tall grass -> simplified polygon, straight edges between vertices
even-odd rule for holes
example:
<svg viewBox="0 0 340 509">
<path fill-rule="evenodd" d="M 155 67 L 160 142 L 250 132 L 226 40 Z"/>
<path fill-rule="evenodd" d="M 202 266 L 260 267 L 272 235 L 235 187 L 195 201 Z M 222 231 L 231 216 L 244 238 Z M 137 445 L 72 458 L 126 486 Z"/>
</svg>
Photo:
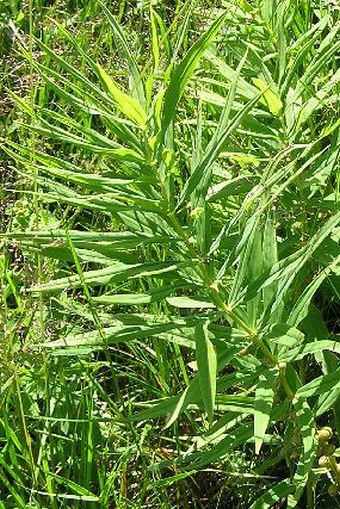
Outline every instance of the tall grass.
<svg viewBox="0 0 340 509">
<path fill-rule="evenodd" d="M 7 91 L 18 110 L 2 147 L 17 176 L 14 204 L 8 204 L 1 262 L 4 328 L 0 434 L 0 483 L 3 494 L 2 507 L 237 507 L 263 508 L 285 503 L 287 507 L 316 507 L 321 503 L 331 504 L 340 487 L 337 443 L 339 428 L 339 289 L 339 127 L 338 12 L 334 5 L 309 2 L 225 2 L 212 10 L 208 3 L 185 1 L 166 8 L 142 3 L 136 11 L 126 2 L 114 14 L 103 4 L 89 3 L 71 21 L 53 6 L 47 18 L 42 5 L 33 4 L 42 17 L 42 28 L 28 39 L 22 30 L 16 36 L 17 59 L 31 71 L 30 98 L 11 88 Z"/>
</svg>

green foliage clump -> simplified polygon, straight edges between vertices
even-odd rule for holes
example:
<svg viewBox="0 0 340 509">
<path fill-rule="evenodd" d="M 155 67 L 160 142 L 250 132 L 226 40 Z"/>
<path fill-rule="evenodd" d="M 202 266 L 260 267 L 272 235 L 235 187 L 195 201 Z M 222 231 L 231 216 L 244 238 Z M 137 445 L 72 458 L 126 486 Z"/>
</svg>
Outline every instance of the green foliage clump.
<svg viewBox="0 0 340 509">
<path fill-rule="evenodd" d="M 0 507 L 132 507 L 227 507 L 260 509 L 284 503 L 290 508 L 332 502 L 340 489 L 337 438 L 340 423 L 339 312 L 339 126 L 338 11 L 332 3 L 227 0 L 211 6 L 208 2 L 178 1 L 165 9 L 161 2 L 122 3 L 115 13 L 105 5 L 89 1 L 76 15 L 68 4 L 71 19 L 53 5 L 47 13 L 39 3 L 31 6 L 28 35 L 18 29 L 13 43 L 30 78 L 29 93 L 6 89 L 16 113 L 3 125 L 9 135 L 2 145 L 3 157 L 11 159 L 17 182 L 4 211 L 1 264 L 4 369 L 1 374 L 0 425 L 0 487 L 4 494 Z M 34 37 L 34 12 L 40 12 L 40 24 Z"/>
</svg>

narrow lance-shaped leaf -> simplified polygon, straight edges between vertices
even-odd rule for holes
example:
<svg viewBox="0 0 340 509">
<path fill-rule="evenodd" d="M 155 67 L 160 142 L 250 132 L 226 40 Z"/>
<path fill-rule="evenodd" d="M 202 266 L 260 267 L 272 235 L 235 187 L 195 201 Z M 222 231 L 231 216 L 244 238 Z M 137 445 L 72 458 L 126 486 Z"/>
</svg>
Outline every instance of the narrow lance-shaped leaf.
<svg viewBox="0 0 340 509">
<path fill-rule="evenodd" d="M 210 208 L 206 202 L 206 196 L 211 182 L 212 172 L 212 164 L 207 164 L 206 155 L 213 153 L 219 139 L 227 127 L 232 108 L 234 101 L 238 78 L 247 56 L 246 52 L 237 69 L 236 76 L 228 93 L 226 102 L 221 114 L 218 125 L 213 136 L 206 149 L 203 157 L 201 157 L 202 147 L 201 134 L 201 120 L 198 121 L 198 139 L 195 157 L 193 157 L 193 169 L 192 173 L 195 173 L 197 167 L 203 162 L 205 169 L 199 182 L 191 196 L 192 207 L 202 211 L 197 218 L 196 235 L 198 243 L 198 247 L 201 252 L 206 253 L 209 249 L 212 241 L 211 234 L 211 226 L 210 222 L 211 214 Z"/>
<path fill-rule="evenodd" d="M 266 221 L 264 228 L 263 239 L 263 266 L 264 270 L 270 270 L 273 265 L 278 262 L 278 257 L 277 240 L 276 231 L 273 218 L 268 215 Z M 263 290 L 263 294 L 264 308 L 271 302 L 275 294 L 277 284 L 274 280 L 274 282 Z M 275 318 L 279 320 L 280 318 L 280 311 Z"/>
<path fill-rule="evenodd" d="M 170 63 L 166 71 L 165 77 L 168 77 L 171 73 L 176 63 L 177 58 L 179 54 L 183 48 L 188 32 L 190 24 L 191 23 L 194 10 L 197 5 L 198 0 L 185 0 L 182 4 L 182 8 L 178 11 L 176 16 L 173 21 L 172 25 L 175 29 L 174 37 L 175 41 L 172 43 L 172 47 L 169 46 L 168 50 Z"/>
<path fill-rule="evenodd" d="M 293 491 L 293 487 L 288 479 L 287 479 L 277 484 L 254 502 L 250 508 L 251 509 L 269 509 L 273 507 L 275 503 L 288 495 Z"/>
<path fill-rule="evenodd" d="M 106 87 L 108 91 L 116 102 L 121 112 L 128 118 L 134 122 L 139 126 L 144 127 L 146 123 L 147 119 L 146 113 L 139 103 L 132 97 L 131 97 L 120 89 L 111 77 L 106 71 L 99 63 L 96 66 L 98 74 Z"/>
<path fill-rule="evenodd" d="M 208 329 L 209 325 L 209 321 L 205 321 L 204 324 L 198 324 L 196 328 L 196 352 L 200 384 L 202 397 L 204 404 L 210 423 L 213 421 L 216 392 L 216 384 L 217 364 L 216 353 L 213 345 L 209 338 Z"/>
<path fill-rule="evenodd" d="M 139 142 L 136 136 L 130 128 L 131 121 L 123 118 L 119 118 L 113 115 L 112 110 L 117 103 L 111 96 L 99 88 L 85 77 L 80 78 L 81 74 L 73 67 L 48 48 L 41 43 L 44 50 L 59 66 L 67 71 L 67 74 L 54 71 L 50 68 L 38 63 L 34 62 L 34 67 L 47 84 L 54 90 L 56 94 L 68 104 L 73 106 L 77 109 L 89 114 L 100 115 L 102 120 L 121 140 L 126 142 L 139 151 Z M 13 99 L 32 116 L 33 112 L 16 95 Z M 90 64 L 94 71 L 98 73 L 97 63 L 91 61 Z M 49 112 L 53 119 L 56 114 L 55 112 Z M 29 58 L 27 54 L 25 58 Z M 71 94 L 68 90 L 72 90 Z M 44 112 L 49 110 L 44 109 Z"/>
<path fill-rule="evenodd" d="M 144 108 L 145 104 L 145 97 L 143 83 L 135 60 L 129 48 L 129 46 L 122 28 L 117 21 L 104 4 L 101 4 L 104 12 L 113 30 L 113 34 L 115 38 L 118 50 L 127 63 L 129 71 L 130 79 L 132 83 L 132 89 L 131 91 L 132 95 L 140 105 Z M 96 64 L 89 55 L 77 41 L 68 30 L 55 20 L 53 20 L 57 27 L 59 32 L 64 36 L 72 46 L 76 53 L 78 53 L 87 63 L 92 69 L 96 70 Z"/>
<path fill-rule="evenodd" d="M 313 414 L 306 400 L 302 397 L 296 397 L 293 402 L 296 413 L 296 417 L 297 425 L 301 435 L 303 450 L 299 460 L 295 474 L 292 481 L 293 485 L 295 485 L 295 493 L 288 496 L 288 501 L 287 508 L 292 509 L 296 507 L 300 499 L 309 477 L 315 457 L 316 451 L 316 445 L 314 437 L 315 433 L 315 426 Z"/>
<path fill-rule="evenodd" d="M 283 105 L 280 99 L 276 93 L 268 87 L 266 83 L 261 79 L 257 78 L 253 78 L 253 82 L 256 87 L 263 92 L 263 97 L 267 105 L 269 110 L 273 115 L 278 116 L 282 109 Z"/>
<path fill-rule="evenodd" d="M 271 306 L 266 309 L 263 320 L 268 320 L 270 315 L 279 307 L 282 302 L 292 283 L 301 269 L 317 248 L 339 223 L 340 219 L 340 212 L 328 219 L 326 222 L 310 240 L 298 251 L 289 256 L 285 259 L 278 262 L 273 266 L 269 274 L 264 277 L 260 277 L 256 283 L 249 285 L 248 296 L 253 296 L 254 293 L 262 290 L 274 282 L 278 280 L 278 287 Z"/>
<path fill-rule="evenodd" d="M 157 22 L 157 15 L 156 15 L 154 10 L 150 4 L 150 20 L 151 28 L 152 42 L 152 46 L 153 64 L 154 70 L 157 70 L 159 66 L 160 62 L 160 45 Z"/>
<path fill-rule="evenodd" d="M 175 116 L 178 103 L 184 91 L 185 87 L 192 75 L 197 65 L 200 58 L 204 52 L 209 46 L 224 23 L 226 15 L 222 14 L 211 26 L 194 44 L 190 49 L 181 62 L 175 69 L 173 73 L 165 94 L 163 106 L 162 129 L 162 137 L 164 138 L 166 132 L 171 122 Z"/>
<path fill-rule="evenodd" d="M 185 288 L 189 288 L 191 286 L 184 283 L 180 285 L 165 286 L 151 290 L 147 293 L 116 293 L 112 295 L 108 294 L 100 295 L 102 296 L 93 297 L 93 301 L 100 304 L 111 305 L 132 305 L 149 304 L 155 302 L 160 302 L 175 291 Z"/>
<path fill-rule="evenodd" d="M 71 348 L 72 350 L 71 356 L 79 348 L 85 347 L 95 350 L 103 349 L 106 344 L 122 343 L 137 339 L 141 339 L 155 336 L 160 336 L 176 329 L 183 327 L 183 323 L 172 320 L 156 320 L 149 315 L 114 315 L 116 322 L 114 326 L 102 328 L 102 331 L 94 330 L 78 334 L 71 334 L 61 339 L 45 343 L 44 347 L 52 349 L 56 351 L 64 350 L 67 355 Z M 187 346 L 188 341 L 183 337 L 182 345 Z"/>
<path fill-rule="evenodd" d="M 243 425 L 229 433 L 221 440 L 214 444 L 212 448 L 202 453 L 194 453 L 188 456 L 187 461 L 194 461 L 193 465 L 186 468 L 191 468 L 200 469 L 216 461 L 221 457 L 227 454 L 238 447 L 242 445 L 252 438 L 253 430 L 251 425 Z M 197 462 L 197 456 L 199 459 Z"/>
<path fill-rule="evenodd" d="M 325 267 L 321 273 L 309 284 L 303 292 L 294 306 L 289 316 L 287 323 L 293 326 L 296 326 L 304 319 L 308 312 L 308 308 L 311 301 L 314 295 L 324 280 L 328 277 L 332 270 L 339 266 L 340 260 L 340 256 L 338 256 L 329 266 Z"/>
<path fill-rule="evenodd" d="M 34 38 L 34 42 L 53 60 L 57 63 L 59 68 L 65 69 L 73 78 L 74 82 L 69 82 L 72 89 L 74 86 L 76 89 L 81 90 L 87 95 L 89 90 L 94 96 L 98 95 L 105 101 L 105 95 L 91 80 L 87 78 L 85 74 L 78 70 L 49 47 L 37 38 Z M 46 71 L 47 73 L 51 73 L 54 77 L 58 76 L 62 77 L 62 74 L 56 72 L 49 68 L 37 63 L 35 60 L 32 64 L 40 74 L 45 74 L 40 71 Z M 58 27 L 69 40 L 73 40 L 72 36 L 59 24 L 54 21 L 58 26 Z M 80 49 L 80 54 L 87 60 L 91 59 Z M 30 55 L 27 51 L 22 51 L 25 58 L 30 59 Z M 79 49 L 78 45 L 76 49 Z M 77 86 L 81 84 L 81 87 Z"/>
<path fill-rule="evenodd" d="M 299 388 L 296 394 L 296 398 L 306 398 L 317 395 L 327 393 L 331 390 L 338 388 L 340 392 L 340 369 L 335 371 L 327 374 L 320 377 L 316 378 L 307 384 Z"/>
<path fill-rule="evenodd" d="M 252 247 L 257 244 L 256 239 L 261 237 L 261 229 L 259 223 L 259 218 L 252 216 L 244 227 L 242 235 L 239 242 L 235 247 L 235 257 L 239 256 L 239 262 L 234 277 L 231 289 L 230 290 L 228 298 L 228 304 L 234 307 L 237 301 L 251 263 L 251 258 L 253 255 Z"/>
<path fill-rule="evenodd" d="M 110 232 L 70 230 L 69 233 L 73 242 L 76 247 L 87 247 L 100 249 L 101 248 L 111 249 L 111 252 L 132 249 L 145 244 L 167 243 L 173 240 L 171 237 L 149 235 L 144 233 L 136 233 L 128 231 L 120 232 Z M 58 229 L 52 230 L 29 231 L 23 232 L 11 232 L 0 234 L 0 238 L 7 238 L 16 239 L 21 242 L 26 243 L 40 244 L 46 247 L 50 245 L 66 245 L 66 234 L 64 230 Z"/>
<path fill-rule="evenodd" d="M 316 408 L 317 415 L 321 415 L 321 413 L 329 402 L 329 400 L 336 391 L 337 393 L 337 399 L 334 401 L 332 411 L 333 411 L 335 428 L 339 433 L 340 427 L 340 399 L 339 395 L 340 391 L 340 387 L 331 390 L 329 399 L 327 394 L 320 395 L 317 405 L 317 410 Z M 332 372 L 337 370 L 340 364 L 339 356 L 331 352 L 325 351 L 324 350 L 322 358 L 323 357 L 322 369 L 324 374 L 328 374 Z M 339 345 L 339 353 L 340 351 L 340 343 Z"/>
<path fill-rule="evenodd" d="M 208 50 L 204 53 L 204 58 L 208 60 L 225 79 L 230 82 L 234 81 L 238 72 L 228 65 L 225 61 L 214 54 Z M 237 80 L 237 93 L 243 97 L 248 99 L 252 99 L 256 95 L 258 91 L 254 86 L 249 83 L 240 75 Z"/>
<path fill-rule="evenodd" d="M 199 186 L 205 172 L 208 171 L 211 165 L 216 159 L 220 153 L 226 140 L 229 136 L 240 123 L 244 117 L 252 108 L 263 94 L 262 90 L 261 92 L 245 105 L 230 121 L 223 132 L 221 132 L 219 137 L 215 141 L 213 145 L 209 143 L 208 149 L 202 160 L 187 181 L 182 192 L 176 208 L 181 207 L 198 185 Z"/>
<path fill-rule="evenodd" d="M 184 262 L 179 264 L 166 262 L 152 263 L 125 264 L 121 262 L 118 262 L 113 265 L 102 269 L 84 272 L 84 279 L 86 284 L 90 286 L 100 285 L 104 285 L 114 281 L 123 280 L 133 277 L 154 276 L 178 269 L 180 265 L 183 266 Z M 62 290 L 66 288 L 76 288 L 82 285 L 79 275 L 71 275 L 71 276 L 51 281 L 48 283 L 32 286 L 29 291 L 40 292 L 46 292 Z"/>
<path fill-rule="evenodd" d="M 294 362 L 302 359 L 307 355 L 311 355 L 319 353 L 324 350 L 328 350 L 335 353 L 340 354 L 340 342 L 330 340 L 326 340 L 318 339 L 318 340 L 306 344 L 296 348 L 291 348 L 287 351 L 284 350 L 282 354 L 279 354 L 278 360 L 281 362 Z"/>
<path fill-rule="evenodd" d="M 333 406 L 333 408 L 337 409 L 339 405 L 340 387 L 335 385 L 335 388 L 326 393 L 320 395 L 316 404 L 313 409 L 316 417 L 317 417 L 323 414 L 327 411 Z"/>
<path fill-rule="evenodd" d="M 20 126 L 29 130 L 50 138 L 53 138 L 72 145 L 77 146 L 92 153 L 98 153 L 108 155 L 114 159 L 125 162 L 145 163 L 143 157 L 134 150 L 116 144 L 116 147 L 102 144 L 97 144 L 92 141 L 76 135 L 52 123 L 49 123 L 40 118 L 42 124 L 36 125 L 29 125 L 21 124 Z"/>
<path fill-rule="evenodd" d="M 277 373 L 277 369 L 269 369 L 261 375 L 255 393 L 255 401 L 254 406 L 255 408 L 254 419 L 255 454 L 259 454 L 264 438 L 267 427 L 270 421 L 270 417 L 274 398 Z"/>
<path fill-rule="evenodd" d="M 191 385 L 187 386 L 186 388 L 180 396 L 175 407 L 166 424 L 165 429 L 169 428 L 177 419 L 180 413 L 185 409 L 192 398 L 192 394 L 198 393 L 199 386 L 197 378 L 196 380 L 195 378 Z"/>
<path fill-rule="evenodd" d="M 190 297 L 184 296 L 182 297 L 170 297 L 166 299 L 169 304 L 175 307 L 182 308 L 194 309 L 195 308 L 199 309 L 204 308 L 215 308 L 216 306 L 212 303 L 208 301 L 206 301 L 199 297 Z"/>
<path fill-rule="evenodd" d="M 145 96 L 142 78 L 133 54 L 131 52 L 130 47 L 123 29 L 116 19 L 112 14 L 105 4 L 105 3 L 100 1 L 101 6 L 112 29 L 118 49 L 127 63 L 132 84 L 132 95 L 137 99 L 139 104 L 144 108 L 145 106 Z"/>
<path fill-rule="evenodd" d="M 289 87 L 294 80 L 297 73 L 298 68 L 310 49 L 310 48 L 314 46 L 321 33 L 325 28 L 329 21 L 326 15 L 317 23 L 312 26 L 307 32 L 303 33 L 301 37 L 296 40 L 290 47 L 290 52 L 296 52 L 294 59 L 290 65 L 286 70 L 285 79 L 281 86 L 281 90 L 284 97 L 285 96 Z"/>
</svg>

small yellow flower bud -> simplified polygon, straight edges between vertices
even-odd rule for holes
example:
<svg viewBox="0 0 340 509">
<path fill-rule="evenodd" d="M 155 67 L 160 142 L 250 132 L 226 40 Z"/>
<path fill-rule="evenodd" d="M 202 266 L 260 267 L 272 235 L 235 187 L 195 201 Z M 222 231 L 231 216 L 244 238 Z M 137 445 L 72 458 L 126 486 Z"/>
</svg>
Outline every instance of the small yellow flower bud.
<svg viewBox="0 0 340 509">
<path fill-rule="evenodd" d="M 317 431 L 317 439 L 322 442 L 325 442 L 331 439 L 333 435 L 333 432 L 331 428 L 327 426 Z"/>
<path fill-rule="evenodd" d="M 324 467 L 329 468 L 330 464 L 330 462 L 329 457 L 328 457 L 324 455 L 319 458 L 318 463 L 320 467 Z"/>
</svg>

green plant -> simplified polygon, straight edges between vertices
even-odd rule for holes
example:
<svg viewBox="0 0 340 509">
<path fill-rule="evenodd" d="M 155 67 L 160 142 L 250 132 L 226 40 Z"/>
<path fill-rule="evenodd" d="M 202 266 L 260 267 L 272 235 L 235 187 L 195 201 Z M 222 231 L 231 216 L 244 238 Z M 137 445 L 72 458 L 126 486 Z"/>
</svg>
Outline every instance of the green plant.
<svg viewBox="0 0 340 509">
<path fill-rule="evenodd" d="M 152 471 L 174 468 L 174 481 L 224 459 L 236 449 L 253 459 L 253 474 L 262 492 L 252 496 L 252 508 L 269 507 L 287 496 L 288 507 L 296 507 L 304 493 L 309 507 L 313 507 L 317 481 L 326 470 L 317 468 L 316 426 L 326 423 L 339 431 L 339 344 L 336 332 L 328 328 L 316 303 L 323 285 L 332 278 L 339 278 L 339 178 L 337 167 L 339 148 L 339 122 L 334 113 L 339 95 L 337 59 L 339 25 L 328 6 L 318 9 L 309 2 L 228 2 L 212 23 L 186 51 L 188 26 L 196 3 L 185 2 L 169 30 L 156 10 L 149 6 L 150 53 L 140 64 L 135 58 L 123 29 L 107 8 L 102 7 L 113 34 L 116 48 L 127 69 L 117 80 L 58 22 L 55 27 L 69 44 L 81 70 L 39 39 L 34 40 L 47 59 L 37 61 L 23 44 L 22 53 L 62 107 L 36 107 L 12 92 L 12 96 L 33 121 L 21 126 L 34 136 L 33 146 L 9 142 L 3 148 L 16 162 L 19 175 L 34 182 L 33 198 L 53 214 L 53 225 L 38 211 L 34 224 L 3 235 L 16 240 L 29 257 L 33 253 L 55 260 L 56 279 L 34 283 L 29 289 L 47 307 L 49 300 L 73 317 L 76 334 L 68 326 L 60 338 L 33 347 L 58 360 L 79 356 L 94 369 L 99 351 L 105 352 L 102 361 L 109 371 L 113 397 L 106 400 L 117 422 L 137 423 L 166 416 L 165 428 L 176 430 L 188 420 L 195 433 L 173 449 L 167 460 L 153 463 Z M 155 387 L 147 389 L 155 400 L 145 401 L 142 389 L 134 392 L 134 402 L 125 397 L 113 349 L 123 342 L 154 376 Z M 265 478 L 276 466 L 281 474 L 276 484 Z M 51 146 L 40 150 L 40 137 L 50 138 Z M 143 352 L 143 343 L 153 350 L 151 358 Z M 123 373 L 129 382 L 133 380 L 133 370 Z M 174 362 L 178 373 L 173 384 L 174 371 L 168 364 Z M 62 145 L 65 154 L 51 155 Z M 90 223 L 95 213 L 99 229 Z M 49 486 L 51 499 L 56 487 Z"/>
</svg>

